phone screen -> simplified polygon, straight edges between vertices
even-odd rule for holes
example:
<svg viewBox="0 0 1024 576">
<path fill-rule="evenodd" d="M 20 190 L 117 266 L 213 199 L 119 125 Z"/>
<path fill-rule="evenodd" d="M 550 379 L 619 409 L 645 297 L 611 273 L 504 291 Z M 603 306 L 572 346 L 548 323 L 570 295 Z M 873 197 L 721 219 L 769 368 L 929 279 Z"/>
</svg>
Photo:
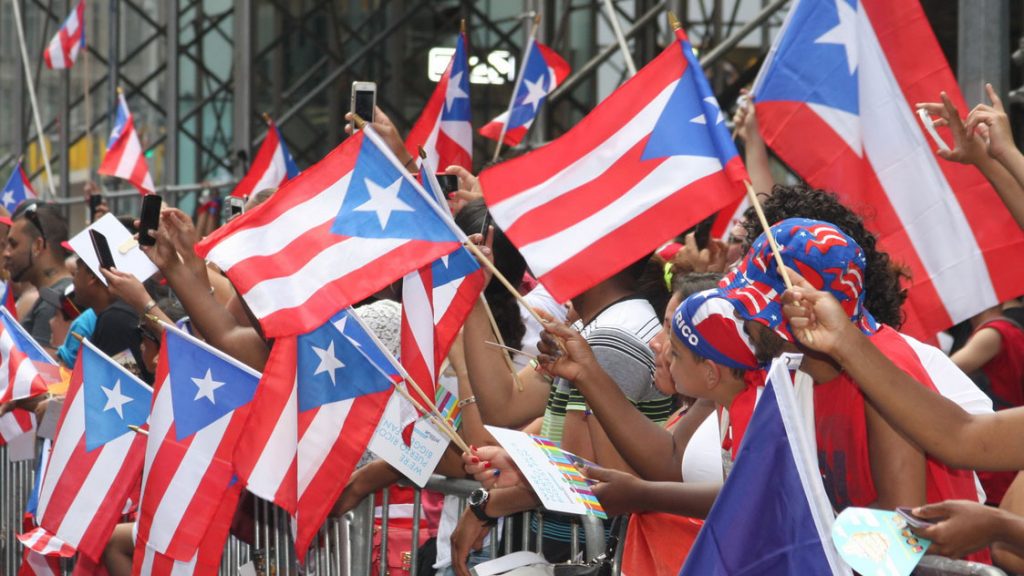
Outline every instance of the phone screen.
<svg viewBox="0 0 1024 576">
<path fill-rule="evenodd" d="M 145 246 L 151 246 L 155 245 L 156 239 L 149 235 L 149 231 L 158 229 L 159 224 L 159 220 L 162 203 L 162 197 L 155 194 L 151 194 L 143 197 L 139 228 L 139 244 Z"/>
<path fill-rule="evenodd" d="M 437 174 L 436 177 L 442 191 L 446 195 L 458 190 L 459 184 L 458 178 L 456 175 L 442 174 Z"/>
<path fill-rule="evenodd" d="M 354 112 L 359 116 L 368 122 L 373 122 L 374 108 L 375 92 L 368 90 L 356 90 L 355 95 Z"/>
</svg>

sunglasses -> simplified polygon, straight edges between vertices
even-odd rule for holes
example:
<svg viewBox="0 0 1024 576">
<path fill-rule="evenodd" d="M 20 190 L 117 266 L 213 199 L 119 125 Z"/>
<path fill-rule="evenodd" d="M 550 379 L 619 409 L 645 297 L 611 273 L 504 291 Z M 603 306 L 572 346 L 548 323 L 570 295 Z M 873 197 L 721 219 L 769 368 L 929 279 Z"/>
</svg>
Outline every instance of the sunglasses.
<svg viewBox="0 0 1024 576">
<path fill-rule="evenodd" d="M 37 204 L 33 204 L 26 207 L 24 211 L 25 216 L 35 227 L 39 232 L 43 240 L 45 246 L 47 242 L 46 234 L 37 212 Z"/>
</svg>

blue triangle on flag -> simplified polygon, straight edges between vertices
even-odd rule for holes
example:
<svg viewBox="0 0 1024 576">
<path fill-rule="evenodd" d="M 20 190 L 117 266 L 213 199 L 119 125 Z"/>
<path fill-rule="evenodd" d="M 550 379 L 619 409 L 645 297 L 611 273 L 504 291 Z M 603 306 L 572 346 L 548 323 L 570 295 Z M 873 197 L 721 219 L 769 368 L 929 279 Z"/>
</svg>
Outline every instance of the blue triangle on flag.
<svg viewBox="0 0 1024 576">
<path fill-rule="evenodd" d="M 774 388 L 792 383 L 771 381 L 767 384 L 750 421 L 734 466 L 716 500 L 680 572 L 680 576 L 700 575 L 755 574 L 770 576 L 796 574 L 833 574 L 812 510 L 809 495 L 805 492 Z M 820 476 L 813 469 L 811 481 L 820 482 Z M 830 505 L 822 503 L 831 512 Z"/>
<path fill-rule="evenodd" d="M 447 93 L 446 98 L 442 106 L 441 121 L 471 121 L 471 111 L 469 95 L 470 85 L 470 71 L 467 67 L 467 60 L 463 37 L 460 33 L 457 41 L 456 50 L 453 56 L 448 87 L 448 93 L 458 95 L 449 102 Z"/>
<path fill-rule="evenodd" d="M 297 342 L 297 368 L 298 406 L 300 411 L 315 409 L 325 404 L 347 400 L 359 396 L 388 390 L 392 385 L 392 380 L 359 348 L 376 348 L 375 342 L 355 340 L 346 334 L 356 334 L 354 321 L 350 327 L 349 310 L 344 310 L 315 331 L 298 337 Z"/>
<path fill-rule="evenodd" d="M 859 114 L 858 44 L 865 36 L 859 32 L 856 0 L 840 0 L 825 2 L 801 2 L 796 5 L 774 55 L 763 72 L 756 93 L 757 102 L 779 101 L 808 102 L 838 109 L 855 115 Z"/>
<path fill-rule="evenodd" d="M 425 195 L 416 190 L 410 178 L 395 165 L 376 144 L 373 138 L 364 136 L 354 170 L 340 210 L 331 228 L 332 233 L 347 236 L 380 239 L 414 239 L 440 242 L 457 240 L 454 234 L 437 213 L 437 206 L 431 206 Z"/>
<path fill-rule="evenodd" d="M 686 68 L 657 121 L 642 155 L 642 161 L 682 155 L 718 157 L 723 165 L 738 153 L 726 127 L 724 115 L 706 83 L 702 69 L 688 57 Z M 688 43 L 681 41 L 680 46 L 684 53 L 691 49 Z"/>
<path fill-rule="evenodd" d="M 250 402 L 255 392 L 259 377 L 236 363 L 230 361 L 168 329 L 165 337 L 172 402 L 177 441 L 181 441 Z"/>
<path fill-rule="evenodd" d="M 464 248 L 459 248 L 447 256 L 439 258 L 432 263 L 431 267 L 433 286 L 438 287 L 461 279 L 478 270 L 479 270 L 479 265 L 474 257 Z"/>
<path fill-rule="evenodd" d="M 79 349 L 82 356 L 82 392 L 84 396 L 86 451 L 91 451 L 127 433 L 134 433 L 127 426 L 143 426 L 149 418 L 152 398 L 152 391 L 118 365 L 96 352 L 91 346 L 84 345 Z"/>
</svg>

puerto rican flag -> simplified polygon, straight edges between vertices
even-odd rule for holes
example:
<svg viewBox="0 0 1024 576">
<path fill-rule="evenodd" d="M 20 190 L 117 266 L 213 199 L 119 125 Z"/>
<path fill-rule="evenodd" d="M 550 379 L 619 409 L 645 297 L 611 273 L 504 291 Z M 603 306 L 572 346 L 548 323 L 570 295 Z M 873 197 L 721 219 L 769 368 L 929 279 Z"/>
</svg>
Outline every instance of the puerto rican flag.
<svg viewBox="0 0 1024 576">
<path fill-rule="evenodd" d="M 343 308 L 363 300 L 409 272 L 426 265 L 460 247 L 462 238 L 445 212 L 406 171 L 370 126 L 349 138 L 323 160 L 287 183 L 267 202 L 226 224 L 197 245 L 197 252 L 223 269 L 260 322 L 268 338 L 313 332 Z"/>
<path fill-rule="evenodd" d="M 894 262 L 909 266 L 912 278 L 905 308 L 908 323 L 901 330 L 924 339 L 983 310 L 1024 292 L 1024 268 L 1005 265 L 1024 249 L 1024 236 L 989 184 L 974 167 L 943 161 L 934 155 L 912 106 L 918 102 L 935 101 L 944 89 L 961 111 L 967 108 L 918 0 L 796 0 L 760 74 L 753 89 L 760 128 L 768 145 L 809 184 L 837 192 L 846 205 L 864 215 L 866 226 L 879 236 L 879 248 L 888 252 Z"/>
<path fill-rule="evenodd" d="M 36 419 L 34 413 L 21 409 L 17 409 L 0 416 L 0 447 L 5 445 L 26 433 L 35 430 L 36 424 Z"/>
<path fill-rule="evenodd" d="M 19 536 L 21 543 L 41 554 L 70 557 L 76 553 L 98 563 L 111 534 L 121 516 L 142 471 L 146 445 L 146 437 L 131 430 L 128 425 L 143 427 L 148 421 L 153 392 L 151 388 L 100 351 L 89 340 L 84 340 L 72 377 L 50 456 L 40 487 L 35 516 L 38 527 Z"/>
<path fill-rule="evenodd" d="M 232 192 L 231 196 L 242 198 L 249 198 L 252 194 L 266 189 L 279 187 L 283 182 L 296 176 L 300 173 L 278 129 L 273 121 L 267 116 L 268 132 L 247 173 Z"/>
<path fill-rule="evenodd" d="M 472 134 L 470 99 L 470 72 L 465 33 L 460 33 L 452 59 L 417 121 L 409 132 L 405 142 L 406 147 L 413 158 L 419 158 L 418 149 L 422 145 L 431 164 L 443 169 L 454 164 L 472 171 Z"/>
<path fill-rule="evenodd" d="M 242 490 L 241 484 L 234 484 L 227 492 L 224 497 L 216 506 L 211 524 L 204 537 L 196 554 L 187 561 L 180 561 L 158 552 L 140 540 L 136 541 L 132 572 L 133 576 L 206 576 L 219 574 L 225 544 L 229 535 L 232 522 Z"/>
<path fill-rule="evenodd" d="M 13 214 L 20 203 L 28 199 L 35 199 L 37 196 L 32 187 L 29 179 L 24 170 L 22 163 L 19 161 L 16 167 L 0 194 L 0 203 L 8 212 Z"/>
<path fill-rule="evenodd" d="M 483 273 L 475 259 L 466 249 L 459 249 L 427 266 L 406 276 L 403 283 L 401 339 L 401 361 L 407 372 L 431 399 L 437 398 L 437 385 L 440 369 L 455 339 L 484 287 Z"/>
<path fill-rule="evenodd" d="M 188 562 L 195 558 L 203 541 L 210 541 L 209 530 L 217 521 L 218 507 L 238 495 L 232 455 L 243 429 L 260 376 L 257 372 L 170 325 L 164 325 L 164 337 L 156 374 L 157 388 L 153 402 L 143 476 L 136 557 L 144 556 L 146 546 L 177 561 Z M 232 504 L 229 515 L 235 512 Z"/>
<path fill-rule="evenodd" d="M 563 58 L 547 46 L 533 39 L 529 45 L 525 58 L 525 64 L 517 81 L 514 98 L 511 104 L 511 111 L 507 111 L 480 128 L 479 134 L 493 140 L 499 140 L 504 123 L 510 118 L 504 137 L 504 145 L 515 146 L 524 138 L 549 93 L 563 81 L 571 71 L 570 67 Z"/>
<path fill-rule="evenodd" d="M 49 384 L 60 381 L 59 369 L 56 363 L 24 329 L 5 307 L 0 306 L 0 403 L 35 396 L 46 392 Z"/>
<path fill-rule="evenodd" d="M 131 182 L 143 195 L 154 192 L 155 188 L 134 123 L 133 118 L 123 94 L 119 93 L 115 124 L 108 142 L 107 151 L 98 170 L 98 174 L 117 177 Z"/>
<path fill-rule="evenodd" d="M 296 549 L 298 558 L 302 559 L 366 449 L 395 385 L 402 378 L 352 309 L 344 309 L 315 331 L 296 337 L 286 337 L 275 340 L 247 427 L 247 432 L 235 451 L 235 463 L 250 492 L 279 505 L 294 517 L 296 526 Z"/>
<path fill-rule="evenodd" d="M 75 8 L 70 14 L 56 34 L 51 40 L 44 52 L 44 61 L 49 69 L 68 69 L 72 68 L 81 49 L 85 47 L 85 0 L 80 0 Z"/>
<path fill-rule="evenodd" d="M 529 263 L 531 270 L 557 301 L 566 301 L 647 255 L 670 238 L 739 199 L 747 173 L 725 126 L 723 115 L 683 31 L 677 31 L 677 41 L 611 95 L 565 135 L 541 149 L 483 171 L 481 179 L 486 201 L 495 219 Z"/>
</svg>

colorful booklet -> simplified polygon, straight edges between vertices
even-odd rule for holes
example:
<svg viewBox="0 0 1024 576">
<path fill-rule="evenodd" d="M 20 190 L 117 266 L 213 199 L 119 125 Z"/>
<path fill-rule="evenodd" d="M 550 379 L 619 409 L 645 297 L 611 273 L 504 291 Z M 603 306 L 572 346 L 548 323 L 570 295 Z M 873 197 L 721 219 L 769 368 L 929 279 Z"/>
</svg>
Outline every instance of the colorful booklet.
<svg viewBox="0 0 1024 576">
<path fill-rule="evenodd" d="M 904 517 L 893 511 L 851 507 L 844 510 L 835 520 L 832 530 L 832 538 L 840 555 L 856 572 L 866 575 L 905 576 L 910 574 L 920 561 L 931 542 L 913 533 Z"/>
<path fill-rule="evenodd" d="M 592 482 L 582 474 L 581 468 L 595 465 L 561 448 L 549 439 L 503 428 L 485 426 L 507 452 L 519 468 L 520 472 L 530 484 L 546 509 L 553 511 L 577 515 L 590 515 L 605 519 L 607 515 L 591 489 Z"/>
</svg>

